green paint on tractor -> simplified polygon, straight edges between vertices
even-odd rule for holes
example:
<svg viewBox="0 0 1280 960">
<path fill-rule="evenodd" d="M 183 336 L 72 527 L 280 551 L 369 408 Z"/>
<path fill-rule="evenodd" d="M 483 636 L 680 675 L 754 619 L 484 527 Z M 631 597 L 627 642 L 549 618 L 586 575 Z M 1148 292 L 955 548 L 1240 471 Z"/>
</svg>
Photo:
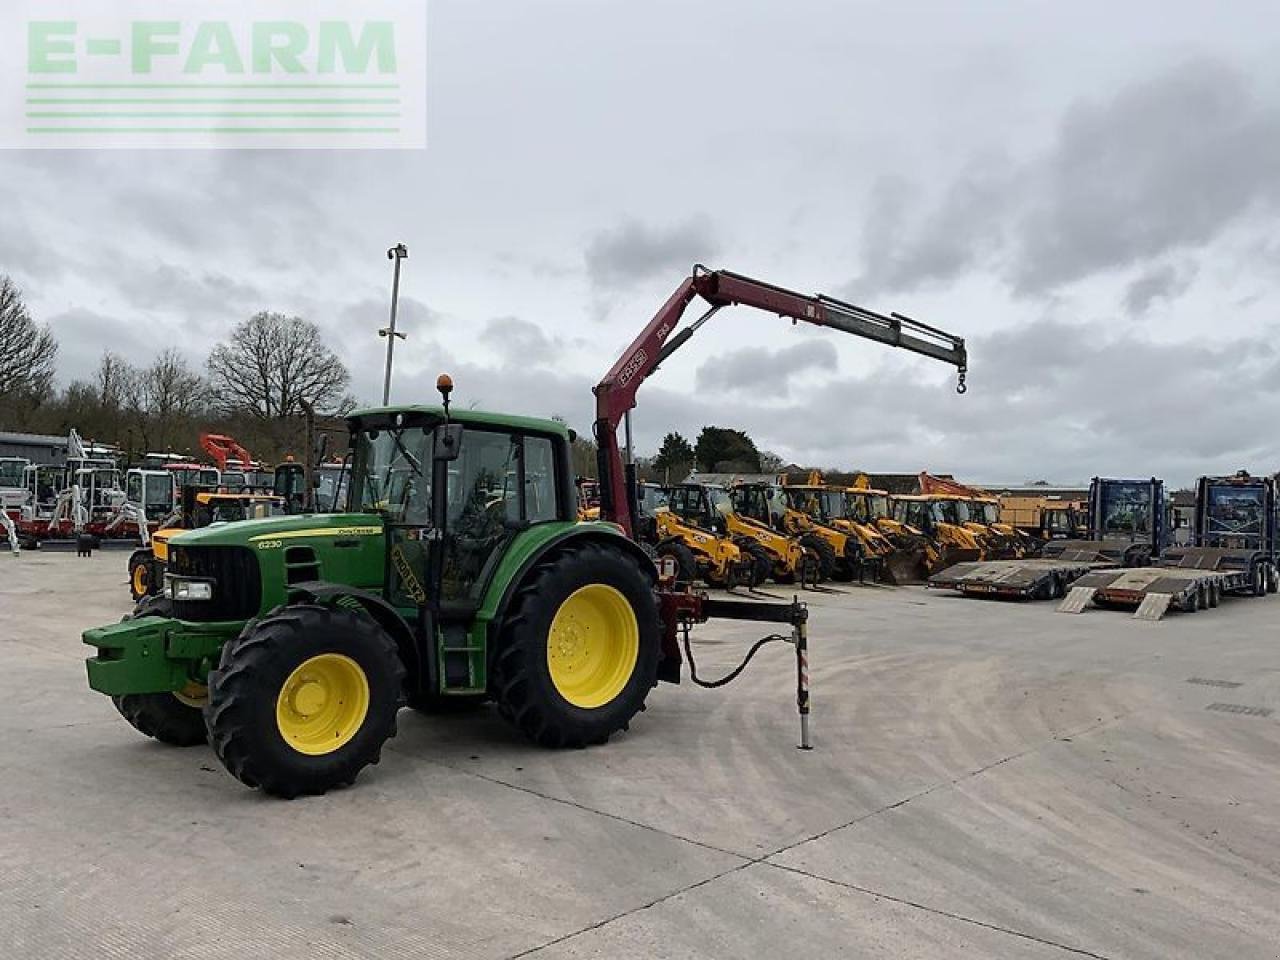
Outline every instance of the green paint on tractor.
<svg viewBox="0 0 1280 960">
<path fill-rule="evenodd" d="M 285 796 L 319 792 L 349 779 L 376 757 L 402 703 L 428 710 L 493 698 L 501 714 L 532 738 L 547 745 L 578 745 L 603 740 L 628 724 L 656 680 L 660 643 L 651 562 L 613 523 L 578 523 L 568 430 L 559 422 L 470 411 L 449 415 L 443 406 L 359 410 L 350 416 L 348 512 L 245 520 L 181 533 L 170 539 L 164 596 L 146 599 L 127 621 L 86 631 L 82 639 L 96 651 L 87 661 L 90 687 L 112 697 L 121 713 L 142 732 L 172 743 L 199 742 L 203 723 L 223 764 L 245 783 Z M 596 672 L 611 685 L 628 668 L 634 673 L 613 700 L 590 708 L 577 707 L 561 690 L 580 692 Z M 325 723 L 342 724 L 340 705 L 353 697 L 368 698 L 367 718 L 357 733 L 333 729 L 334 751 L 325 752 Z"/>
</svg>

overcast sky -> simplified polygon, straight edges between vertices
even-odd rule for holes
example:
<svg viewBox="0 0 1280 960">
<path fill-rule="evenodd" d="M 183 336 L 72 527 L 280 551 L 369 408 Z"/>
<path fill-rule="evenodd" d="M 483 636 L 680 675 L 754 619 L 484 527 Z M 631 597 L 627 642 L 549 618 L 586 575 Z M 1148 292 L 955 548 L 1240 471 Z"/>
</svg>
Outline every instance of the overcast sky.
<svg viewBox="0 0 1280 960">
<path fill-rule="evenodd" d="M 235 323 L 261 308 L 300 314 L 320 323 L 352 370 L 359 398 L 378 399 L 390 275 L 385 248 L 401 240 L 412 250 L 405 269 L 394 400 L 433 402 L 436 372 L 451 372 L 462 404 L 564 418 L 583 431 L 592 421 L 592 386 L 696 261 L 918 317 L 969 339 L 969 394 L 956 397 L 951 368 L 862 341 L 743 310 L 722 312 L 641 390 L 635 420 L 639 452 L 650 453 L 670 428 L 692 437 L 703 423 L 746 429 L 761 446 L 802 463 L 890 471 L 945 470 L 979 482 L 1076 481 L 1097 474 L 1161 475 L 1181 483 L 1203 472 L 1280 469 L 1280 353 L 1276 353 L 1280 188 L 1280 13 L 1273 2 L 857 2 L 432 0 L 429 9 L 429 148 L 424 152 L 0 152 L 0 264 L 60 338 L 62 380 L 88 375 L 105 347 L 144 363 L 160 348 L 177 345 L 198 364 Z"/>
</svg>

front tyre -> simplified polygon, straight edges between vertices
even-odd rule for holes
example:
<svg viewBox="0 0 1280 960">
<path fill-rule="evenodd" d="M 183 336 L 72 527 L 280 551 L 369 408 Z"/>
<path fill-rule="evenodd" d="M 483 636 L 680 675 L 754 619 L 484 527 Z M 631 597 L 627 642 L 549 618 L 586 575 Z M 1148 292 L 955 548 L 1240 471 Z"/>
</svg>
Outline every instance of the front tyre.
<svg viewBox="0 0 1280 960">
<path fill-rule="evenodd" d="M 505 619 L 492 682 L 500 714 L 532 740 L 547 747 L 577 747 L 605 742 L 614 732 L 625 730 L 655 683 L 662 637 L 651 582 L 631 554 L 595 542 L 565 549 L 538 564 L 524 580 Z"/>
<path fill-rule="evenodd" d="M 209 674 L 209 701 L 203 714 L 213 749 L 229 772 L 246 785 L 283 798 L 322 793 L 335 786 L 353 783 L 362 768 L 379 760 L 384 742 L 396 734 L 396 714 L 401 703 L 404 669 L 392 639 L 370 617 L 358 611 L 316 605 L 283 606 L 252 625 L 235 640 L 224 645 L 218 669 Z"/>
<path fill-rule="evenodd" d="M 179 691 L 119 695 L 110 697 L 114 706 L 130 725 L 143 734 L 165 744 L 182 747 L 201 745 L 207 740 L 202 710 L 207 698 L 207 689 L 193 681 Z M 152 616 L 171 616 L 171 602 L 165 597 L 149 597 L 138 603 L 133 613 L 123 618 L 122 622 Z"/>
</svg>

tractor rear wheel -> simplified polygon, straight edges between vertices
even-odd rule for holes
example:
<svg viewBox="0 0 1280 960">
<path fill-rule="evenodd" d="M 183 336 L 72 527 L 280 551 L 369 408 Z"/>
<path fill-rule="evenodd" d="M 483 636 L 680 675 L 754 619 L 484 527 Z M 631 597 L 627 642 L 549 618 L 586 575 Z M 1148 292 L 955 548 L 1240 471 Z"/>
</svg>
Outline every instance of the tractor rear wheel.
<svg viewBox="0 0 1280 960">
<path fill-rule="evenodd" d="M 246 785 L 280 797 L 322 793 L 335 786 L 353 783 L 362 768 L 379 760 L 383 744 L 396 733 L 396 714 L 401 704 L 404 668 L 392 638 L 364 612 L 318 605 L 297 605 L 278 608 L 223 646 L 219 667 L 209 675 L 209 701 L 204 714 L 212 748 L 229 772 Z"/>
<path fill-rule="evenodd" d="M 630 554 L 595 542 L 571 547 L 539 563 L 522 582 L 503 624 L 499 649 L 491 681 L 501 716 L 535 742 L 547 747 L 577 747 L 605 742 L 613 733 L 626 729 L 655 683 L 662 635 L 650 579 Z"/>
<path fill-rule="evenodd" d="M 817 558 L 817 580 L 822 581 L 831 579 L 836 565 L 836 555 L 834 549 L 824 538 L 817 534 L 804 534 L 800 539 L 800 543 L 813 551 Z"/>
<path fill-rule="evenodd" d="M 202 711 L 203 704 L 207 699 L 207 689 L 203 686 L 192 682 L 180 691 L 118 695 L 111 698 L 116 709 L 135 729 L 147 736 L 169 745 L 184 747 L 202 744 L 207 740 Z M 142 599 L 125 621 L 152 616 L 168 616 L 171 612 L 171 602 L 162 596 Z"/>
</svg>

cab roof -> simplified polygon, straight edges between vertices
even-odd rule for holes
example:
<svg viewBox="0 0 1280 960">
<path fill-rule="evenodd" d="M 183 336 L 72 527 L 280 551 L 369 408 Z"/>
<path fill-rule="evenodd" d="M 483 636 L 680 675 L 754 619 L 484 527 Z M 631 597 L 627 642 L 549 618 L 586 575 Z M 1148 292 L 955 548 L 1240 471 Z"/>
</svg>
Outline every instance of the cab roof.
<svg viewBox="0 0 1280 960">
<path fill-rule="evenodd" d="M 568 438 L 569 430 L 566 424 L 555 420 L 517 415 L 451 407 L 449 416 L 452 421 L 466 425 L 498 427 L 523 431 L 557 435 Z M 363 408 L 352 412 L 346 418 L 349 424 L 353 421 L 374 417 L 380 418 L 398 413 L 443 419 L 445 415 L 444 408 L 438 405 L 401 405 L 395 406 Z"/>
</svg>

